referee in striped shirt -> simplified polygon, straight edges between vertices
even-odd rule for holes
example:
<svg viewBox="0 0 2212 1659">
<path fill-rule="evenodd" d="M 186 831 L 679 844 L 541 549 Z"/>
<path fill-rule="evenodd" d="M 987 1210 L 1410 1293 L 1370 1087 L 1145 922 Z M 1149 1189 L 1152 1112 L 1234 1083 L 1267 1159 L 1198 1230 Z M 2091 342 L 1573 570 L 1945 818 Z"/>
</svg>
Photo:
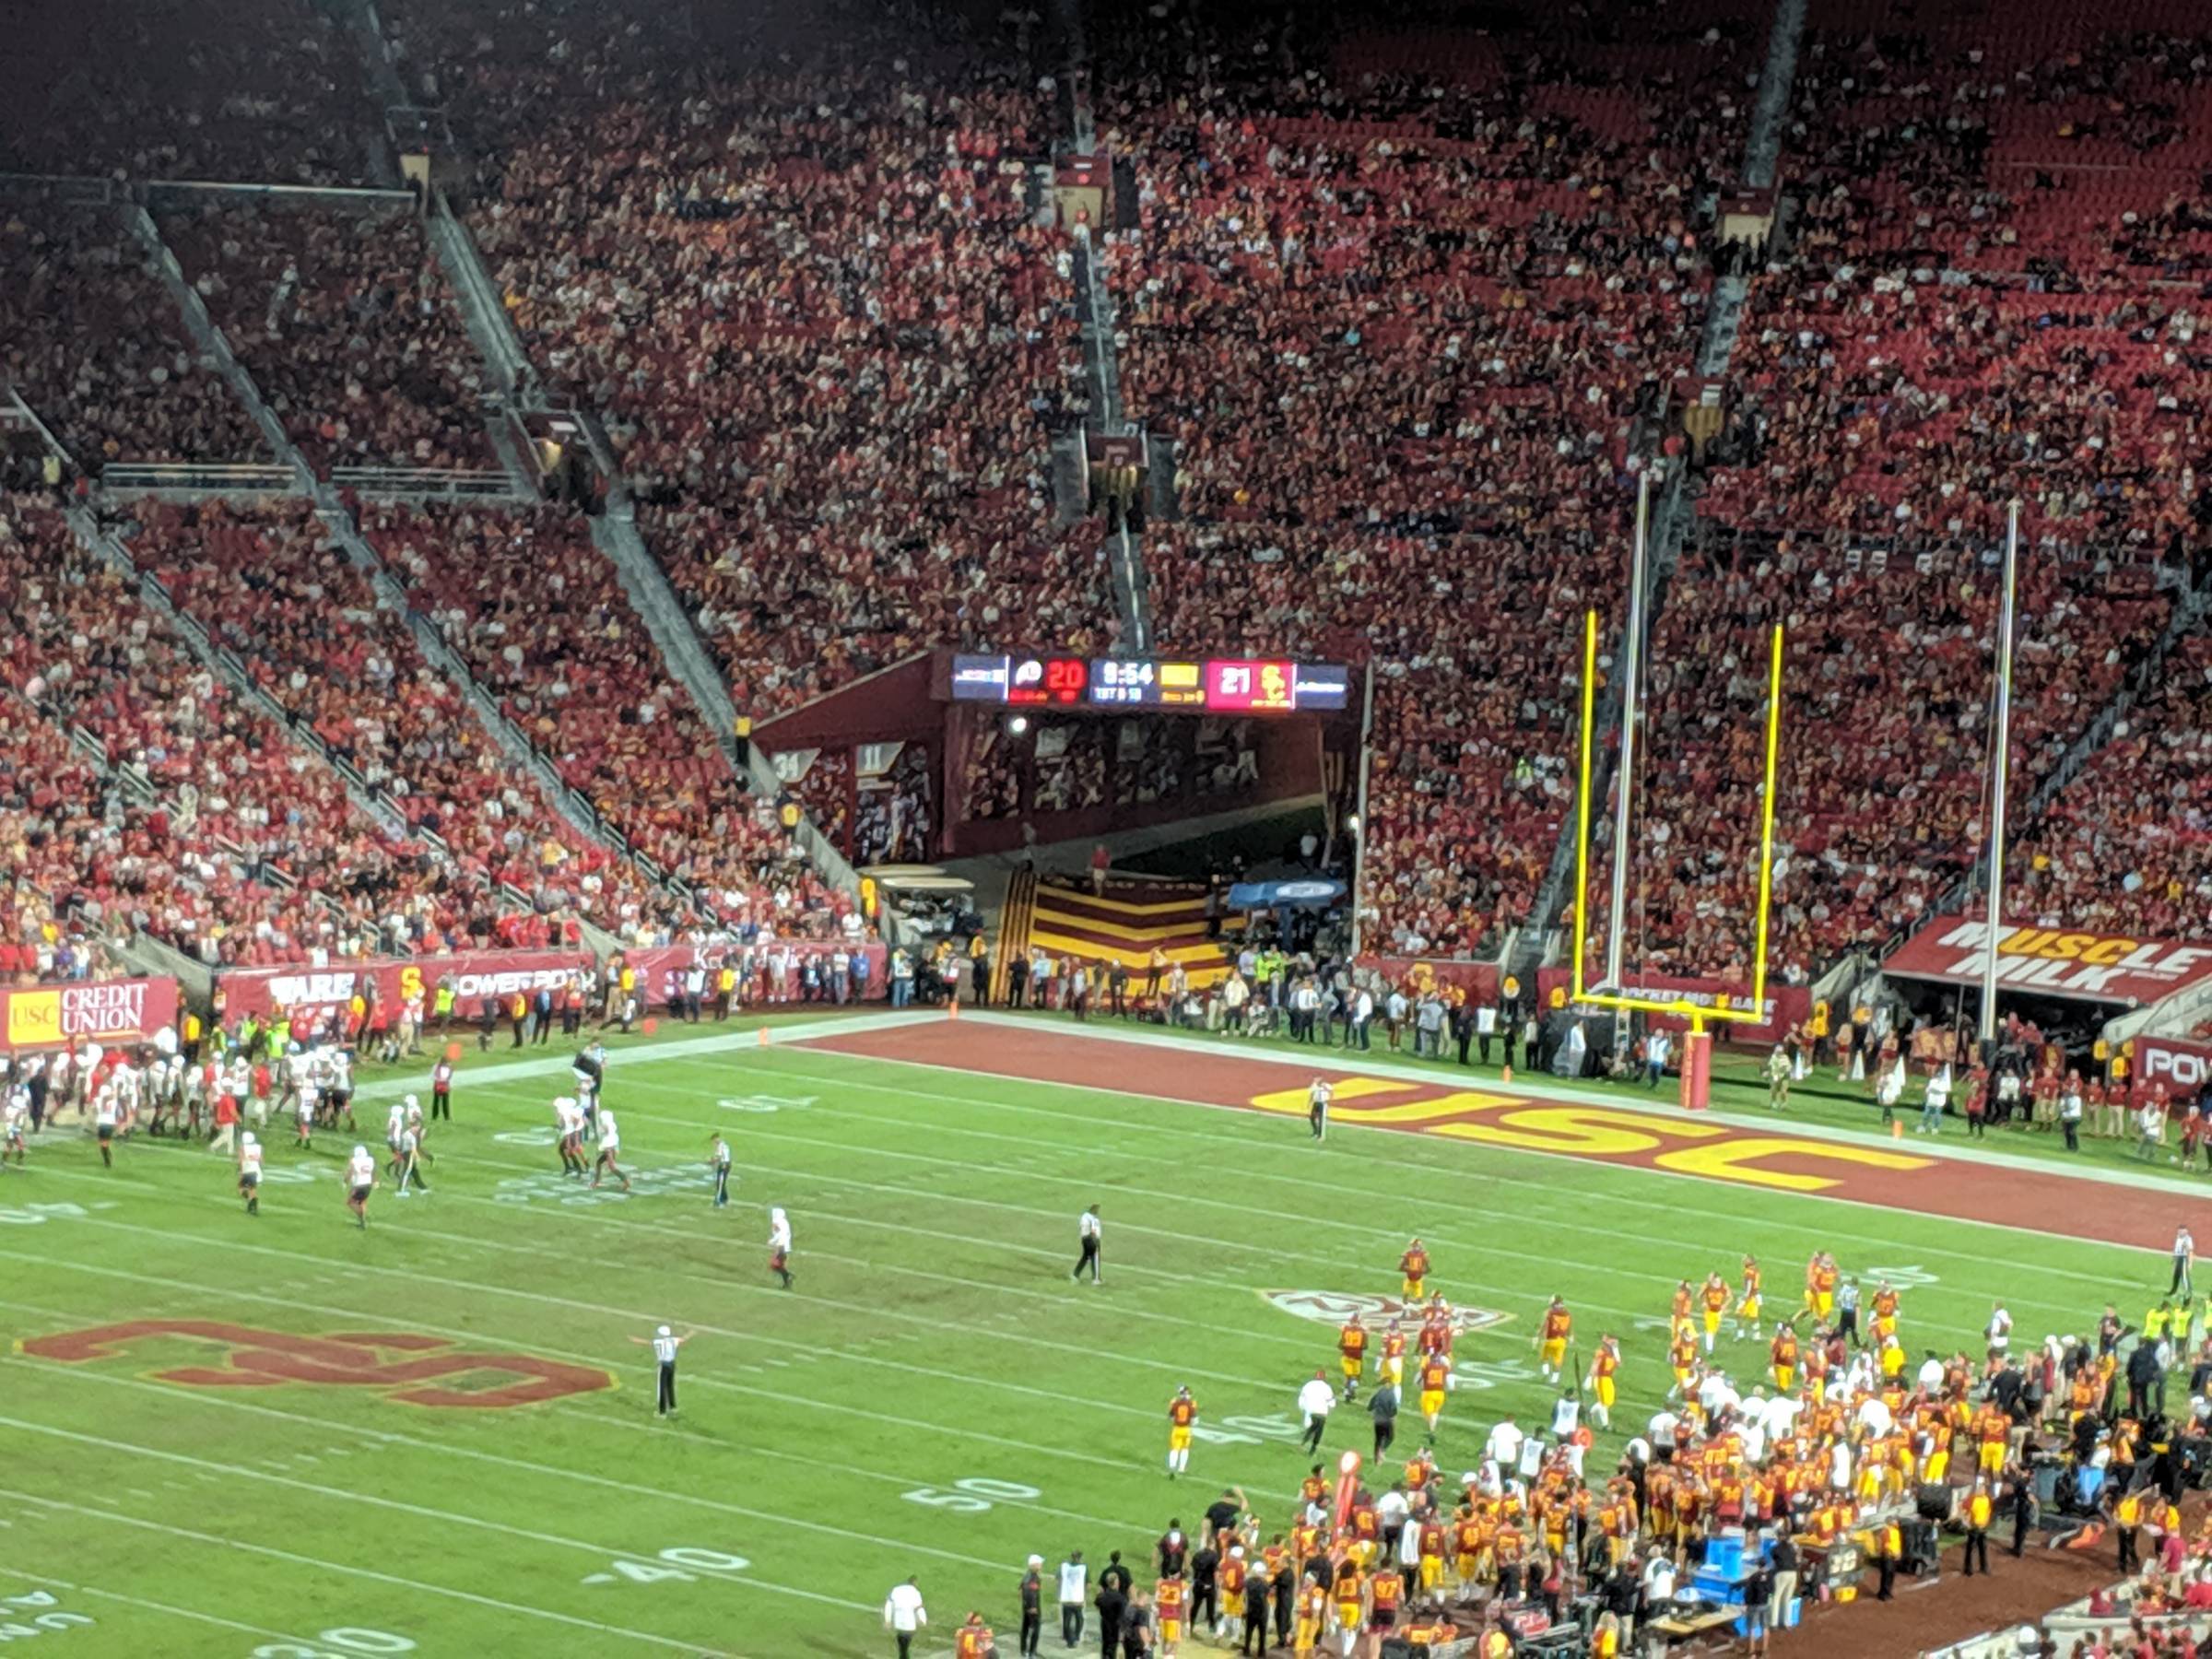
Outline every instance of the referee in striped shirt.
<svg viewBox="0 0 2212 1659">
<path fill-rule="evenodd" d="M 661 1324 L 652 1338 L 631 1337 L 632 1343 L 652 1347 L 657 1363 L 658 1382 L 656 1416 L 674 1416 L 677 1410 L 676 1373 L 678 1350 L 682 1345 L 691 1339 L 695 1332 L 688 1330 L 680 1335 L 673 1334 L 670 1325 Z"/>
<path fill-rule="evenodd" d="M 1089 1270 L 1093 1284 L 1099 1283 L 1101 1232 L 1099 1205 L 1093 1204 L 1078 1218 L 1080 1255 L 1070 1277 L 1079 1282 L 1086 1267 Z"/>
</svg>

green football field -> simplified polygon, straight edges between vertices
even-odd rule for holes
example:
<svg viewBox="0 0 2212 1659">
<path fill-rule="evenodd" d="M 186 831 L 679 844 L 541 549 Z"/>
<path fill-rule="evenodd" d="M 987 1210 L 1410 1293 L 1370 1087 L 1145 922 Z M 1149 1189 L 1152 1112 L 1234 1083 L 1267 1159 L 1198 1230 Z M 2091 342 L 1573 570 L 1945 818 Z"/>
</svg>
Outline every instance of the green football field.
<svg viewBox="0 0 2212 1659">
<path fill-rule="evenodd" d="M 1812 1248 L 1904 1285 L 1908 1347 L 1970 1346 L 1995 1294 L 2010 1300 L 2022 1343 L 2089 1325 L 2104 1300 L 2162 1288 L 2163 1263 L 2136 1251 L 1381 1130 L 1339 1128 L 1317 1149 L 1296 1120 L 1174 1102 L 1175 1054 L 1131 1049 L 1124 1088 L 1106 1092 L 756 1042 L 751 1024 L 621 1046 L 607 1073 L 635 1190 L 585 1194 L 559 1173 L 547 1102 L 565 1086 L 570 1048 L 465 1054 L 453 1124 L 436 1127 L 429 1196 L 376 1195 L 365 1233 L 347 1218 L 335 1173 L 355 1135 L 295 1153 L 274 1123 L 262 1215 L 244 1216 L 223 1158 L 141 1137 L 105 1171 L 88 1137 L 53 1130 L 0 1182 L 0 1309 L 13 1340 L 0 1398 L 0 1636 L 37 1630 L 67 1653 L 193 1655 L 716 1653 L 773 1655 L 888 1653 L 877 1610 L 889 1584 L 919 1574 L 941 1654 L 970 1607 L 988 1613 L 1011 1654 L 1016 1582 L 1026 1556 L 1147 1559 L 1152 1539 L 1236 1484 L 1273 1526 L 1304 1471 L 1291 1404 L 1300 1382 L 1333 1358 L 1334 1321 L 1300 1316 L 1296 1292 L 1395 1295 L 1398 1252 L 1418 1232 L 1453 1301 L 1503 1316 L 1459 1343 L 1462 1377 L 1439 1435 L 1439 1465 L 1456 1477 L 1500 1414 L 1548 1415 L 1528 1346 L 1535 1312 L 1554 1290 L 1569 1299 L 1583 1349 L 1605 1328 L 1624 1335 L 1623 1423 L 1640 1426 L 1665 1387 L 1659 1335 L 1673 1282 L 1760 1254 L 1773 1300 L 1789 1300 Z M 661 1321 L 689 1328 L 678 1419 L 656 1420 L 646 1335 Z M 1190 1477 L 1171 1485 L 1162 1468 L 1167 1399 L 1187 1382 L 1203 1411 Z M 1070 1283 L 1076 1214 L 1105 1206 L 1106 1283 Z M 793 1217 L 797 1287 L 776 1286 L 763 1249 L 770 1204 Z M 729 1135 L 742 1176 L 727 1210 L 712 1208 L 704 1159 L 714 1130 Z M 381 1153 L 383 1104 L 421 1076 L 370 1078 L 357 1136 Z M 1333 1418 L 1326 1451 L 1368 1447 L 1361 1409 Z M 1764 1349 L 1743 1341 L 1731 1367 L 1747 1387 Z M 500 1390 L 559 1397 L 496 1405 Z M 1421 1439 L 1409 1409 L 1398 1452 Z"/>
</svg>

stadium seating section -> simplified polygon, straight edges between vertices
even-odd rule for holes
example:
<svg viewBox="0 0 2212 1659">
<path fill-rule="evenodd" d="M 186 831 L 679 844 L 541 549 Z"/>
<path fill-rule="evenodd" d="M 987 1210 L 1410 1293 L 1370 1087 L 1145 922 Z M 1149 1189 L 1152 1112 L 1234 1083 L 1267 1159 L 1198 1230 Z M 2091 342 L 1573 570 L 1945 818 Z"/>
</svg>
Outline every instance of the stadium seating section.
<svg viewBox="0 0 2212 1659">
<path fill-rule="evenodd" d="M 1088 411 L 1075 270 L 1087 249 L 1112 300 L 1124 408 L 1178 454 L 1179 512 L 1144 528 L 1155 639 L 1164 648 L 1374 661 L 1377 692 L 1364 887 L 1371 941 L 1412 954 L 1489 952 L 1527 918 L 1571 804 L 1583 609 L 1602 611 L 1611 663 L 1638 476 L 1686 459 L 1666 408 L 1691 376 L 1713 307 L 1710 198 L 1739 171 L 1771 11 L 1754 0 L 1499 14 L 1476 34 L 1408 0 L 1259 42 L 1182 3 L 1146 7 L 1092 40 L 1099 135 L 1136 191 L 1106 225 L 1053 228 L 1025 170 L 1067 130 L 1054 44 L 1024 17 L 986 33 L 830 14 L 772 53 L 667 26 L 660 6 L 396 0 L 380 8 L 402 83 L 444 111 L 470 159 L 463 208 L 523 343 L 551 389 L 603 412 L 646 538 L 747 713 L 765 719 L 920 650 L 1027 640 L 1104 652 L 1120 634 L 1099 521 L 1054 520 L 1050 442 Z M 1793 978 L 1912 924 L 1965 873 L 1980 834 L 1996 546 L 2016 496 L 2027 550 L 2014 755 L 2021 799 L 2043 784 L 2168 633 L 2212 509 L 2196 472 L 2212 355 L 2199 336 L 2212 260 L 2212 29 L 2190 0 L 2028 1 L 1991 45 L 1985 6 L 1814 0 L 1781 134 L 1782 234 L 1749 276 L 1724 425 L 1688 479 L 1678 561 L 1653 631 L 1630 948 L 1653 969 L 1728 973 L 1747 960 L 1766 629 L 1791 629 L 1775 963 Z M 634 937 L 708 921 L 830 933 L 841 915 L 665 670 L 586 522 L 555 507 L 359 504 L 366 544 L 538 756 L 673 884 L 606 850 L 508 757 L 329 526 L 303 505 L 103 503 L 130 553 L 283 710 L 288 734 L 225 687 L 46 504 L 11 497 L 0 554 L 12 593 L 0 810 L 24 874 L 3 926 L 68 891 L 199 953 L 235 960 L 594 921 Z M 154 222 L 310 466 L 488 467 L 484 371 L 419 220 L 406 208 L 165 191 Z M 26 172 L 394 183 L 358 41 L 287 0 L 223 0 L 183 39 L 165 11 L 96 6 L 33 30 L 0 84 L 47 114 L 0 162 Z M 0 371 L 81 463 L 271 460 L 262 431 L 196 352 L 120 202 L 8 206 L 1 237 Z M 2212 661 L 2195 640 L 2024 836 L 2018 902 L 2072 924 L 2195 932 L 2212 895 L 2206 741 Z M 857 794 L 870 853 L 919 856 L 940 811 L 927 771 Z M 806 804 L 834 831 L 855 798 L 841 759 L 806 782 Z M 1005 756 L 970 755 L 963 809 L 1006 811 Z M 393 805 L 388 825 L 349 802 L 327 753 Z"/>
</svg>

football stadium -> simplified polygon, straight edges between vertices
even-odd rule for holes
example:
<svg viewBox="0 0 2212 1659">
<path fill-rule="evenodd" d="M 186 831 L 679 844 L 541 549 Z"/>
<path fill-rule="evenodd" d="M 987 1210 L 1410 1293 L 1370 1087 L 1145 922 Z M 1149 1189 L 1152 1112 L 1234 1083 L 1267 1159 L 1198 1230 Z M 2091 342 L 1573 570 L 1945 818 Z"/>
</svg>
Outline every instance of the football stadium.
<svg viewBox="0 0 2212 1659">
<path fill-rule="evenodd" d="M 2212 1641 L 2212 12 L 2197 0 L 96 0 L 14 9 L 0 45 L 0 1642 L 94 1659 L 683 1654 L 771 1659 L 1660 1659 L 1726 1654 L 2192 1659 Z"/>
</svg>

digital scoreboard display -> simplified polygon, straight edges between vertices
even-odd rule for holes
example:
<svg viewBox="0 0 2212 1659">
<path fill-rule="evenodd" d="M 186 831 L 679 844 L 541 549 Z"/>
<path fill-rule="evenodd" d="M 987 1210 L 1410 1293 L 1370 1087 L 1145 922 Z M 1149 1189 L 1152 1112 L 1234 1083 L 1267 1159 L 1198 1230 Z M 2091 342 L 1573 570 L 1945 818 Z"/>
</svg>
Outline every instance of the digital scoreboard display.
<svg viewBox="0 0 2212 1659">
<path fill-rule="evenodd" d="M 1103 658 L 959 654 L 953 658 L 949 689 L 953 700 L 1024 706 L 1085 707 L 1095 710 L 1157 709 L 1220 713 L 1282 713 L 1343 711 L 1350 700 L 1349 670 L 1342 665 L 1300 664 L 1280 659 L 1214 659 Z"/>
</svg>

